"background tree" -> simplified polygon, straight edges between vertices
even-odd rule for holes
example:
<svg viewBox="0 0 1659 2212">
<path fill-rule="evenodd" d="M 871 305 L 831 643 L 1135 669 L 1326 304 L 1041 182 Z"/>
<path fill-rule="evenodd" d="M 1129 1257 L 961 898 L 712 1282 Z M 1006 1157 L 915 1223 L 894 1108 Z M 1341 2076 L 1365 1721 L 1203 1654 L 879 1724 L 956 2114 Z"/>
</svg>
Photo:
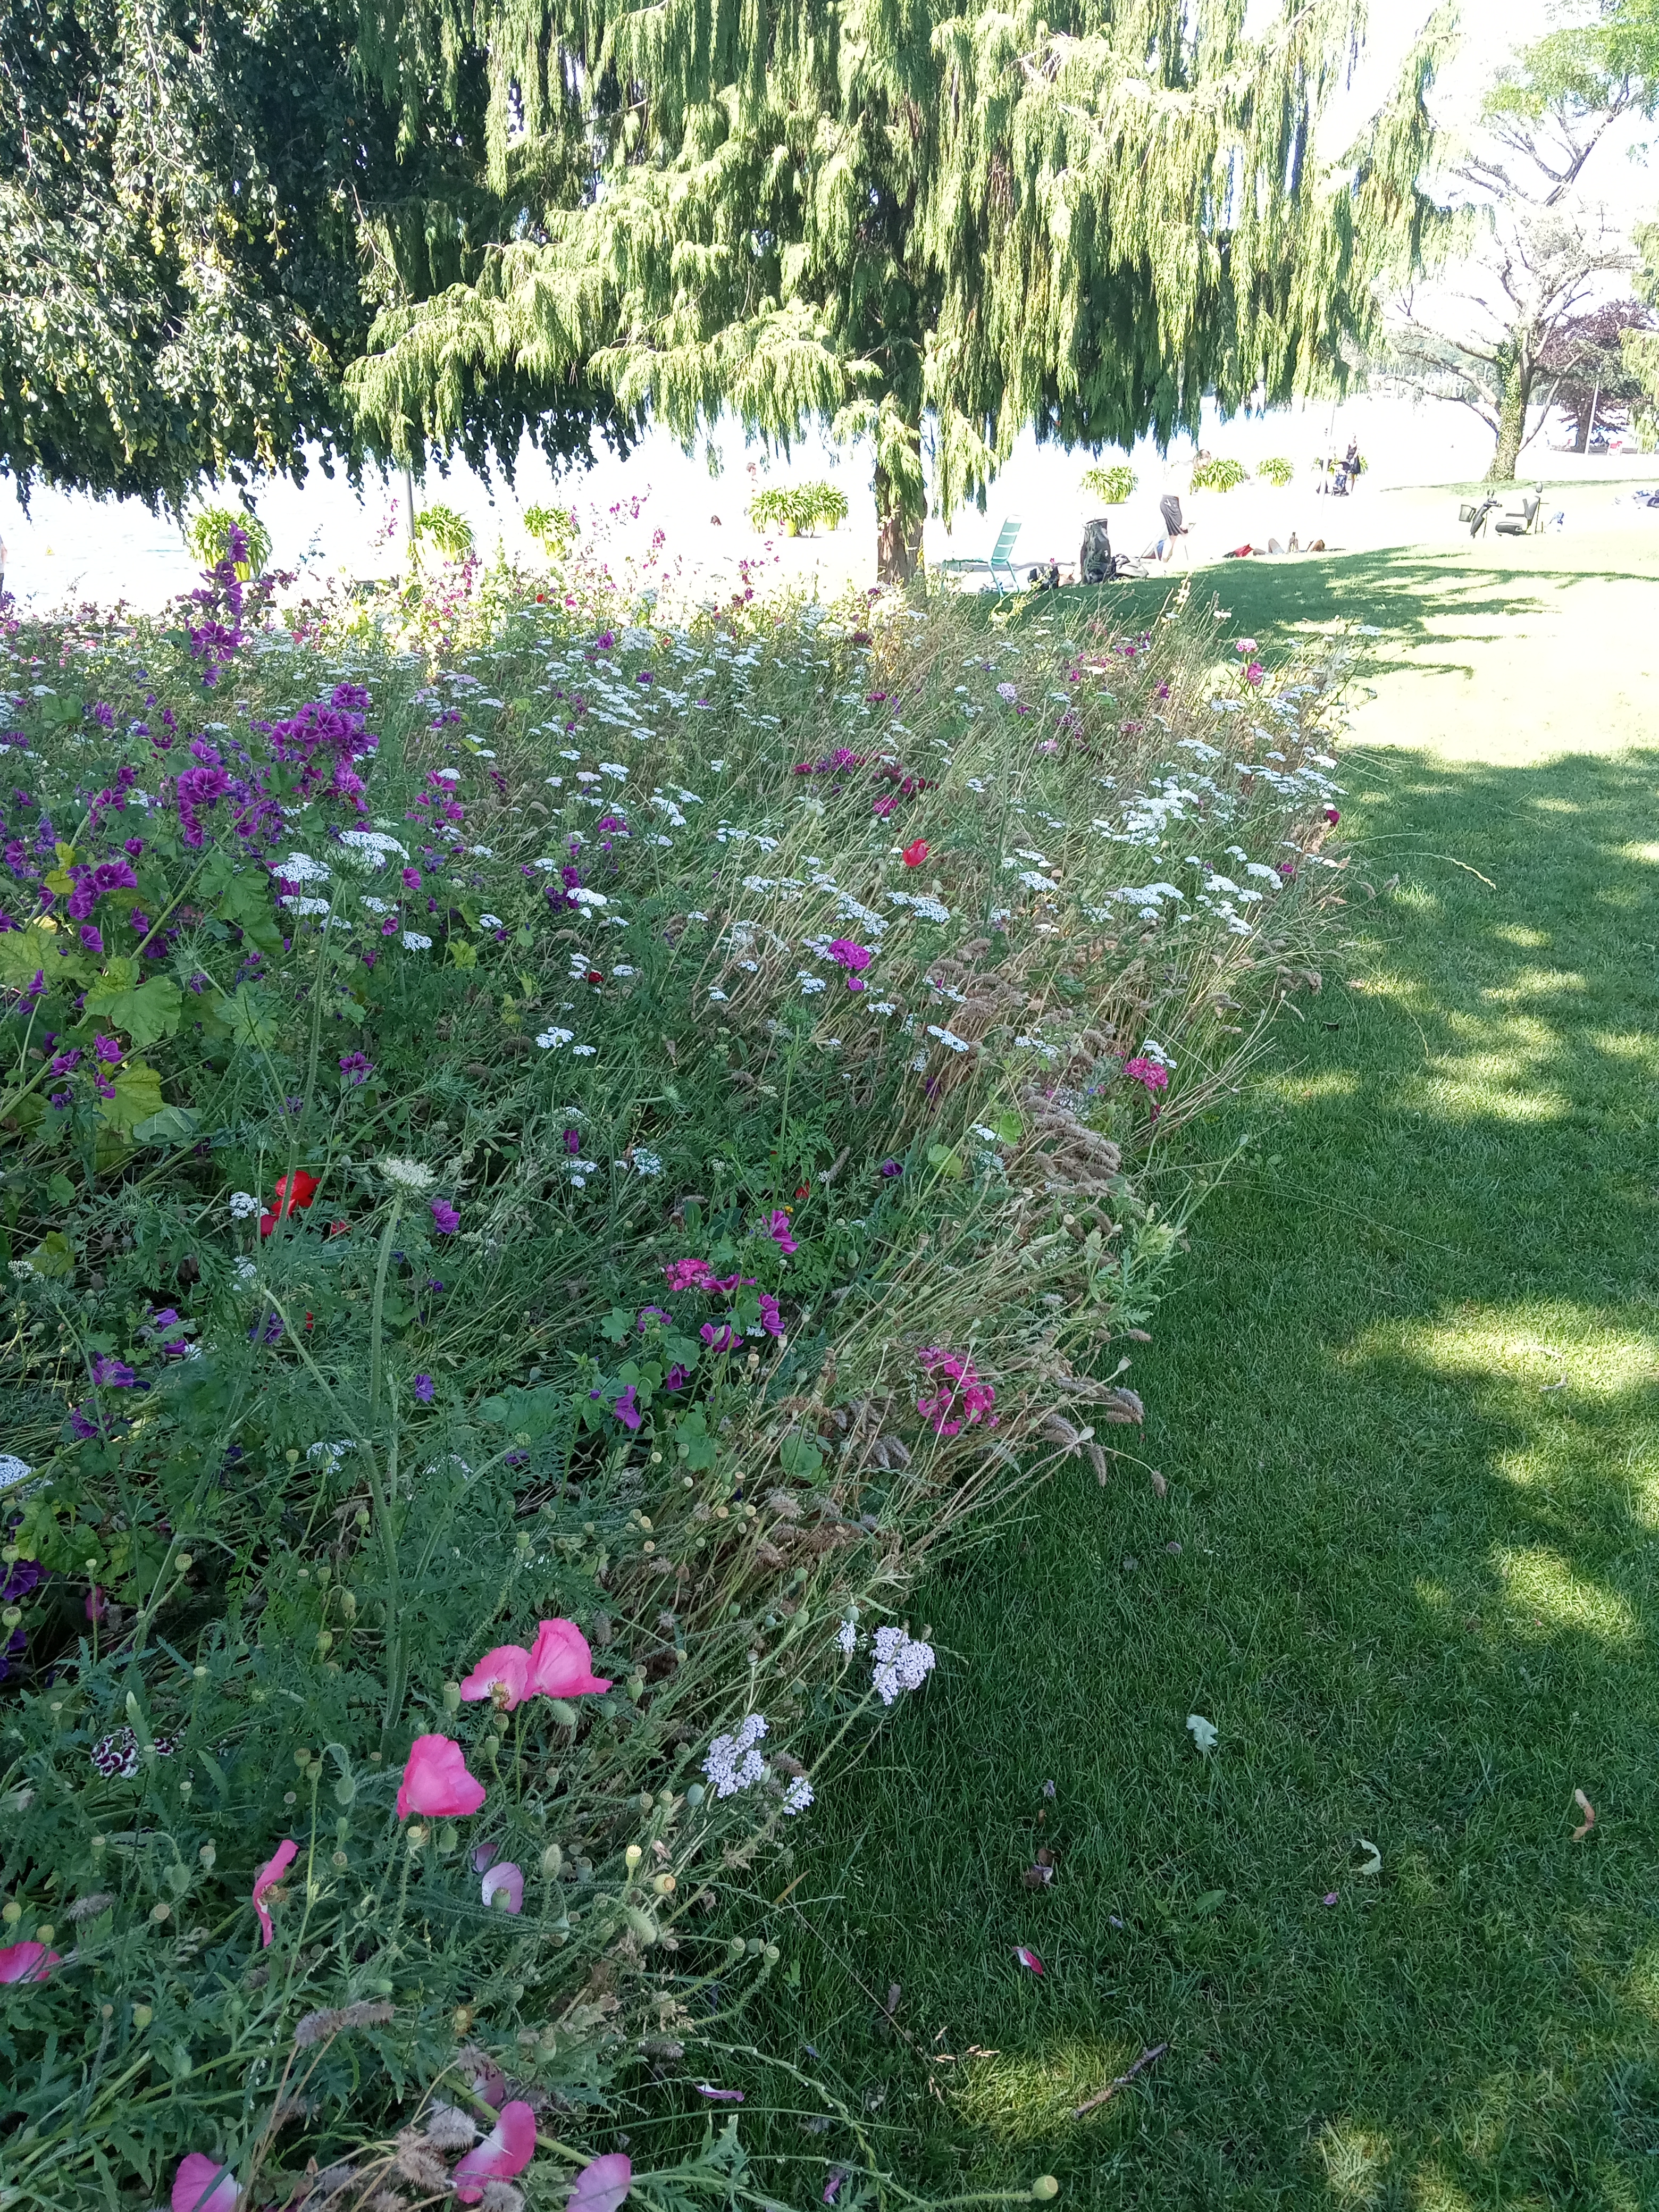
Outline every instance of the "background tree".
<svg viewBox="0 0 1659 2212">
<path fill-rule="evenodd" d="M 342 379 L 386 300 L 415 298 L 467 276 L 478 264 L 471 240 L 499 228 L 501 209 L 485 182 L 486 80 L 476 55 L 451 70 L 441 128 L 424 127 L 354 71 L 355 8 L 337 0 L 17 0 L 0 15 L 0 464 L 27 489 L 36 480 L 181 505 L 198 481 L 265 471 L 304 475 L 307 443 L 356 468 L 377 446 L 345 404 Z M 475 459 L 513 458 L 526 427 L 554 453 L 586 452 L 590 425 L 623 428 L 613 396 L 564 374 L 550 385 L 522 370 L 461 392 L 447 436 Z"/>
<path fill-rule="evenodd" d="M 1654 110 L 1659 84 L 1621 50 L 1561 32 L 1530 48 L 1499 78 L 1485 103 L 1480 143 L 1446 176 L 1443 193 L 1460 249 L 1442 276 L 1405 295 L 1395 307 L 1382 366 L 1389 379 L 1427 397 L 1455 401 L 1475 412 L 1494 434 L 1488 482 L 1512 481 L 1522 451 L 1540 427 L 1578 356 L 1571 334 L 1586 323 L 1608 277 L 1630 269 L 1629 243 L 1583 190 L 1583 173 L 1593 154 L 1621 118 Z"/>
<path fill-rule="evenodd" d="M 1044 9 L 929 0 L 671 0 L 638 9 L 599 0 L 385 0 L 367 19 L 363 58 L 374 81 L 417 122 L 453 101 L 441 64 L 477 38 L 489 54 L 490 181 L 510 215 L 471 283 L 385 314 L 352 387 L 375 434 L 398 451 L 452 434 L 480 380 L 592 373 L 627 410 L 645 409 L 690 442 L 727 408 L 752 432 L 787 444 L 808 419 L 873 438 L 881 574 L 900 579 L 915 568 L 926 508 L 921 428 L 929 421 L 939 508 L 982 495 L 1023 428 L 1073 445 L 1195 428 L 1203 399 L 1267 404 L 1340 375 L 1343 340 L 1369 329 L 1374 280 L 1408 261 L 1428 211 L 1413 182 L 1427 142 L 1425 47 L 1355 161 L 1334 180 L 1316 173 L 1315 128 L 1356 46 L 1353 0 L 1295 0 L 1268 33 L 1247 40 L 1243 0 L 1066 0 Z"/>
<path fill-rule="evenodd" d="M 1650 307 L 1638 299 L 1612 301 L 1562 323 L 1542 349 L 1541 369 L 1553 386 L 1553 405 L 1573 416 L 1573 449 L 1588 453 L 1593 432 L 1602 421 L 1627 419 L 1632 408 L 1639 411 L 1649 395 L 1640 372 L 1626 351 L 1626 340 L 1654 331 Z"/>
</svg>

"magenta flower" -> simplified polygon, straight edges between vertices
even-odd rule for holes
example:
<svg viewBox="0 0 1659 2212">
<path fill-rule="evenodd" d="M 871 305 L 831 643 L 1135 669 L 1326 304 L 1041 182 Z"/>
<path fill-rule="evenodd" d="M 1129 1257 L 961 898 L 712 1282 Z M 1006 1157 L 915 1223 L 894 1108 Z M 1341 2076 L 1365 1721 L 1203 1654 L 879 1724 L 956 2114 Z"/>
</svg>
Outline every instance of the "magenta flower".
<svg viewBox="0 0 1659 2212">
<path fill-rule="evenodd" d="M 700 1258 L 687 1257 L 669 1264 L 665 1268 L 668 1290 L 677 1291 L 693 1287 L 704 1288 L 713 1281 L 713 1272 L 708 1261 Z"/>
<path fill-rule="evenodd" d="M 495 1906 L 498 1893 L 504 1896 L 504 1905 L 499 1908 L 514 1914 L 519 1914 L 522 1909 L 524 1879 L 521 1869 L 513 1862 L 500 1862 L 489 1867 L 483 1875 L 481 1887 L 483 1900 L 487 1908 Z"/>
<path fill-rule="evenodd" d="M 577 2176 L 566 2204 L 566 2212 L 618 2212 L 631 2188 L 631 2160 L 626 2153 L 616 2152 L 593 2159 Z"/>
<path fill-rule="evenodd" d="M 434 1395 L 434 1386 L 433 1379 L 428 1374 L 422 1373 L 415 1376 L 413 1385 L 414 1395 L 418 1402 L 427 1406 L 433 1402 Z"/>
<path fill-rule="evenodd" d="M 108 1355 L 100 1355 L 94 1363 L 92 1370 L 92 1380 L 95 1385 L 119 1388 L 131 1388 L 136 1384 L 137 1379 L 134 1370 L 127 1364 Z"/>
<path fill-rule="evenodd" d="M 434 1199 L 429 1205 L 437 1233 L 443 1235 L 453 1234 L 459 1228 L 460 1224 L 459 1213 L 453 1206 L 442 1199 Z"/>
<path fill-rule="evenodd" d="M 373 1073 L 373 1065 L 365 1054 L 360 1051 L 354 1051 L 340 1056 L 339 1067 L 342 1075 L 349 1085 L 360 1085 Z"/>
<path fill-rule="evenodd" d="M 223 2162 L 200 2153 L 191 2153 L 182 2159 L 176 2171 L 171 2194 L 171 2212 L 234 2212 L 239 2193 L 235 2175 Z"/>
<path fill-rule="evenodd" d="M 1293 880 L 1297 872 L 1295 862 L 1286 859 L 1277 865 L 1277 871 L 1285 881 Z"/>
<path fill-rule="evenodd" d="M 1340 811 L 1333 805 L 1324 809 L 1324 817 L 1328 824 L 1335 825 L 1340 819 Z"/>
<path fill-rule="evenodd" d="M 410 890 L 418 890 L 422 886 L 422 880 L 420 870 L 413 866 L 404 868 L 400 872 L 400 880 L 404 888 Z"/>
<path fill-rule="evenodd" d="M 1253 688 L 1259 688 L 1264 678 L 1264 666 L 1258 661 L 1251 660 L 1243 672 L 1246 683 Z"/>
<path fill-rule="evenodd" d="M 61 1962 L 61 1956 L 38 1942 L 25 1942 L 0 1949 L 0 1984 L 43 1982 L 48 1978 L 53 1966 Z"/>
<path fill-rule="evenodd" d="M 483 2197 L 486 2183 L 494 2179 L 510 2179 L 528 2165 L 536 2149 L 536 2128 L 533 2111 L 528 2103 L 516 2099 L 504 2105 L 492 2132 L 459 2160 L 452 2178 L 454 2192 L 463 2204 L 477 2204 Z"/>
<path fill-rule="evenodd" d="M 96 957 L 103 957 L 105 951 L 105 945 L 100 933 L 95 926 L 87 922 L 82 926 L 79 931 L 79 938 L 83 947 Z"/>
<path fill-rule="evenodd" d="M 94 1038 L 94 1049 L 97 1058 L 106 1066 L 118 1066 L 123 1059 L 123 1049 L 118 1040 L 98 1034 Z"/>
<path fill-rule="evenodd" d="M 878 1172 L 884 1179 L 890 1179 L 902 1174 L 902 1164 L 897 1159 L 889 1158 L 881 1163 Z"/>
<path fill-rule="evenodd" d="M 1123 1073 L 1126 1076 L 1142 1084 L 1152 1097 L 1162 1091 L 1168 1087 L 1169 1077 L 1167 1068 L 1155 1060 L 1139 1055 L 1124 1062 Z"/>
<path fill-rule="evenodd" d="M 998 1425 L 994 1411 L 995 1389 L 978 1376 L 969 1358 L 937 1347 L 920 1351 L 917 1357 L 932 1387 L 915 1402 L 918 1413 L 933 1426 L 936 1436 L 954 1437 L 965 1426 L 984 1422 L 988 1426 Z"/>
<path fill-rule="evenodd" d="M 264 1901 L 267 1893 L 278 1883 L 297 1854 L 298 1845 L 294 1840 L 284 1838 L 270 1858 L 258 1872 L 253 1884 L 251 1899 L 262 1930 L 262 1948 L 269 1948 L 273 1939 L 273 1929 L 270 1909 Z"/>
<path fill-rule="evenodd" d="M 759 1295 L 760 1322 L 765 1333 L 775 1338 L 781 1339 L 785 1334 L 776 1297 L 763 1292 Z"/>
<path fill-rule="evenodd" d="M 591 1647 L 574 1621 L 560 1618 L 543 1620 L 529 1656 L 527 1692 L 556 1698 L 605 1693 L 611 1686 L 610 1680 L 596 1677 L 592 1672 Z"/>
<path fill-rule="evenodd" d="M 460 1684 L 460 1694 L 464 1701 L 477 1702 L 488 1699 L 503 1710 L 511 1711 L 531 1692 L 527 1686 L 531 1663 L 530 1654 L 515 1644 L 492 1648 Z"/>
<path fill-rule="evenodd" d="M 781 1251 L 787 1255 L 794 1254 L 799 1248 L 791 1233 L 790 1218 L 787 1210 L 780 1208 L 773 1211 L 769 1222 L 769 1233 L 778 1245 Z"/>
<path fill-rule="evenodd" d="M 636 1402 L 635 1384 L 629 1383 L 617 1398 L 613 1408 L 616 1417 L 629 1431 L 636 1431 L 641 1428 L 642 1417 Z"/>
<path fill-rule="evenodd" d="M 737 1347 L 738 1340 L 730 1321 L 723 1321 L 718 1324 L 706 1322 L 699 1331 L 702 1342 L 715 1352 L 730 1351 Z"/>
<path fill-rule="evenodd" d="M 1013 1953 L 1018 1963 L 1037 1976 L 1042 1978 L 1045 1970 L 1038 1954 L 1033 1950 L 1024 1945 L 1016 1945 Z"/>
<path fill-rule="evenodd" d="M 487 1795 L 483 1786 L 468 1771 L 459 1745 L 439 1734 L 427 1734 L 414 1739 L 397 1796 L 396 1811 L 400 1820 L 413 1813 L 439 1817 L 468 1814 L 477 1810 Z"/>
<path fill-rule="evenodd" d="M 855 989 L 863 988 L 856 980 L 869 965 L 872 957 L 872 950 L 844 939 L 831 940 L 828 947 L 829 957 L 836 963 L 849 971 L 848 989 Z"/>
</svg>

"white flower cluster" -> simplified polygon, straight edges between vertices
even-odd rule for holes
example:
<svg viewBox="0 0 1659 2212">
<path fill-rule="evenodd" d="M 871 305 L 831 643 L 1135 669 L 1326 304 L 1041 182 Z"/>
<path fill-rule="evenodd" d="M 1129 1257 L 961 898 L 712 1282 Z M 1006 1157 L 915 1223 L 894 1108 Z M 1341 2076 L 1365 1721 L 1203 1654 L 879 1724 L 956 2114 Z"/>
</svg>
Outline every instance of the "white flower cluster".
<svg viewBox="0 0 1659 2212">
<path fill-rule="evenodd" d="M 13 1454 L 0 1454 L 0 1490 L 7 1489 L 27 1479 L 33 1472 L 30 1464 Z"/>
<path fill-rule="evenodd" d="M 416 1194 L 423 1192 L 431 1187 L 435 1178 L 431 1170 L 410 1158 L 399 1156 L 383 1156 L 377 1164 L 387 1181 L 400 1189 Z"/>
<path fill-rule="evenodd" d="M 242 1220 L 258 1214 L 261 1210 L 259 1199 L 250 1194 L 241 1190 L 230 1194 L 228 1203 L 231 1218 L 234 1220 Z"/>
<path fill-rule="evenodd" d="M 403 933 L 401 942 L 405 949 L 417 951 L 431 949 L 434 941 L 430 935 L 406 929 Z"/>
<path fill-rule="evenodd" d="M 307 855 L 296 851 L 272 865 L 271 872 L 273 875 L 297 884 L 327 881 L 331 872 L 326 866 Z"/>
<path fill-rule="evenodd" d="M 874 1632 L 875 1662 L 872 1684 L 885 1705 L 890 1706 L 902 1691 L 917 1689 L 936 1664 L 936 1656 L 931 1644 L 910 1638 L 903 1629 L 886 1625 Z"/>
<path fill-rule="evenodd" d="M 347 857 L 355 865 L 368 869 L 381 866 L 392 853 L 407 860 L 407 848 L 394 837 L 379 830 L 354 829 L 342 832 L 338 841 Z"/>
<path fill-rule="evenodd" d="M 814 1802 L 814 1793 L 809 1780 L 804 1776 L 796 1778 L 792 1782 L 782 1800 L 781 1810 L 787 1815 L 793 1816 L 807 1809 Z"/>
<path fill-rule="evenodd" d="M 750 1714 L 735 1733 L 717 1736 L 711 1743 L 702 1769 L 720 1800 L 748 1789 L 762 1779 L 766 1770 L 761 1754 L 753 1747 L 767 1735 L 767 1723 L 763 1714 Z"/>
</svg>

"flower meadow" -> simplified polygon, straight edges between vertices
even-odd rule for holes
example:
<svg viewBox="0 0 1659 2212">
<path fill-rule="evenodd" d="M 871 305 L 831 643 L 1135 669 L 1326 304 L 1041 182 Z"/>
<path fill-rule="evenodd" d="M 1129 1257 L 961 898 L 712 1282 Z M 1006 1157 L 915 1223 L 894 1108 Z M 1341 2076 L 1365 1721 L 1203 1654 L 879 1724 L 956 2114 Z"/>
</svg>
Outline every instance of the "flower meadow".
<svg viewBox="0 0 1659 2212">
<path fill-rule="evenodd" d="M 904 1698 L 950 1696 L 951 1664 L 908 1609 L 917 1569 L 1069 1454 L 1109 1481 L 1142 1407 L 1125 1374 L 1184 1224 L 1160 1164 L 1261 1046 L 1276 1006 L 1316 983 L 1342 881 L 1332 753 L 1341 656 L 1274 669 L 1183 593 L 1147 633 L 1117 634 L 1092 602 L 770 604 L 745 597 L 673 626 L 623 586 L 434 583 L 438 609 L 308 608 L 285 623 L 236 583 L 234 545 L 172 628 L 83 617 L 6 633 L 0 896 L 5 1309 L 0 1717 L 0 2199 L 52 2206 L 576 2207 L 910 2199 L 847 2110 L 792 2159 L 750 2158 L 741 2108 L 801 2094 L 793 2058 L 745 2041 L 744 2011 L 786 1948 L 760 1897 L 850 1753 Z"/>
</svg>

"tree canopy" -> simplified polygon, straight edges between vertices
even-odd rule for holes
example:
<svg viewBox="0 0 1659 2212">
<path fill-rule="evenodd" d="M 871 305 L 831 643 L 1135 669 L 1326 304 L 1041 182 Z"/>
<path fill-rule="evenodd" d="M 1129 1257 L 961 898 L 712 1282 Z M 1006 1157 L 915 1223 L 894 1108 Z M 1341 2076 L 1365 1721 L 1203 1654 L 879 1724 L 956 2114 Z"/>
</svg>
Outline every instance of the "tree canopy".
<svg viewBox="0 0 1659 2212">
<path fill-rule="evenodd" d="M 377 86 L 414 124 L 454 109 L 471 40 L 487 53 L 489 183 L 512 216 L 466 283 L 386 309 L 350 386 L 374 434 L 400 453 L 454 434 L 481 383 L 590 373 L 628 410 L 644 409 L 689 441 L 727 408 L 753 433 L 787 442 L 809 418 L 873 436 L 884 573 L 909 572 L 925 513 L 924 422 L 933 441 L 933 495 L 944 512 L 983 492 L 1021 432 L 1091 446 L 1196 428 L 1203 399 L 1264 405 L 1342 376 L 1345 349 L 1370 329 L 1376 279 L 1408 264 L 1431 212 L 1415 185 L 1427 142 L 1428 41 L 1352 160 L 1322 174 L 1315 130 L 1358 47 L 1359 0 L 1295 0 L 1265 34 L 1245 36 L 1245 0 L 1066 0 L 1045 10 L 971 0 L 456 0 L 368 1 L 362 54 Z"/>
<path fill-rule="evenodd" d="M 446 81 L 441 120 L 386 96 L 355 66 L 356 8 L 342 0 L 16 0 L 0 17 L 0 463 L 27 490 L 35 480 L 180 504 L 201 478 L 304 471 L 307 443 L 356 468 L 379 442 L 347 405 L 342 382 L 380 307 L 464 280 L 505 218 L 486 178 L 487 81 L 477 53 L 459 59 Z M 526 426 L 555 453 L 586 450 L 590 424 L 624 430 L 616 398 L 568 369 L 550 383 L 521 368 L 464 389 L 444 436 L 474 459 L 513 459 Z"/>
</svg>

